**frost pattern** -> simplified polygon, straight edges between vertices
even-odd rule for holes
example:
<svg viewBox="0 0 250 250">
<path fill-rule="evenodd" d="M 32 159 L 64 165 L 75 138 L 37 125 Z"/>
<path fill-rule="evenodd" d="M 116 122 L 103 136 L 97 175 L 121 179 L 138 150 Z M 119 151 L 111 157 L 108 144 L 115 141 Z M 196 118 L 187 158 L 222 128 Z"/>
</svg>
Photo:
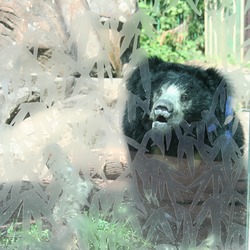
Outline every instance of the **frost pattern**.
<svg viewBox="0 0 250 250">
<path fill-rule="evenodd" d="M 112 45 L 109 36 L 111 27 L 118 27 L 119 15 L 103 23 L 95 12 L 88 11 L 83 14 L 78 14 L 68 27 L 69 36 L 65 43 L 51 31 L 46 32 L 35 27 L 25 34 L 23 40 L 0 51 L 1 70 L 0 75 L 1 93 L 0 158 L 0 208 L 1 212 L 0 223 L 3 235 L 10 226 L 22 229 L 17 231 L 10 249 L 82 249 L 243 249 L 247 241 L 246 236 L 246 159 L 240 155 L 239 147 L 232 141 L 227 148 L 225 144 L 226 139 L 222 136 L 217 139 L 213 148 L 208 148 L 199 140 L 194 141 L 190 135 L 194 130 L 198 134 L 204 134 L 216 120 L 213 109 L 218 105 L 224 106 L 227 100 L 225 96 L 225 86 L 221 85 L 214 97 L 214 101 L 209 113 L 204 114 L 204 120 L 189 126 L 184 123 L 177 129 L 180 143 L 178 160 L 160 155 L 150 156 L 146 154 L 145 146 L 150 137 L 161 150 L 166 139 L 155 137 L 149 131 L 140 145 L 129 138 L 125 139 L 138 150 L 131 158 L 120 126 L 125 105 L 126 93 L 124 82 L 113 78 L 114 68 L 121 74 L 121 67 L 114 67 L 114 57 L 110 56 Z M 147 55 L 137 45 L 142 26 L 149 38 L 154 37 L 153 26 L 156 22 L 139 10 L 126 20 L 116 39 L 121 43 L 120 56 L 124 56 L 125 51 L 132 46 L 132 54 L 125 70 L 129 71 Z M 38 45 L 43 39 L 47 39 L 53 49 L 47 62 L 43 66 L 37 61 Z M 148 102 L 135 96 L 130 102 L 148 112 Z M 41 235 L 45 229 L 49 229 L 49 237 L 45 240 L 30 233 L 31 227 L 34 223 L 37 227 L 37 234 Z M 88 42 L 91 36 L 97 37 L 99 42 L 95 53 L 90 57 L 88 53 L 92 46 Z M 141 68 L 141 74 L 145 79 L 144 89 L 150 99 L 150 83 L 147 79 L 148 71 Z M 239 121 L 229 114 L 223 125 L 231 123 L 232 133 L 236 130 Z M 197 147 L 202 160 L 194 159 L 193 145 Z M 188 0 L 195 13 L 199 14 L 194 1 Z M 222 162 L 213 161 L 219 151 L 222 155 Z M 241 71 L 234 71 L 234 79 L 241 76 L 246 81 Z M 135 110 L 131 110 L 131 119 L 134 119 Z M 178 1 L 171 1 L 170 7 L 175 5 Z M 7 117 L 11 109 L 14 117 Z M 112 178 L 107 172 L 112 167 Z M 184 153 L 188 158 L 183 159 Z"/>
</svg>

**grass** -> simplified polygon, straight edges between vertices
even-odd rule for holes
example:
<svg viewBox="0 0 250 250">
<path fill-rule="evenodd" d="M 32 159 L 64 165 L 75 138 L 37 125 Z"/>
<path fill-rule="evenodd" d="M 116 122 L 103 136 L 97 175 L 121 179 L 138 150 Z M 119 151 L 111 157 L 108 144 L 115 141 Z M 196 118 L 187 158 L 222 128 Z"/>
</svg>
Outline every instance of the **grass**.
<svg viewBox="0 0 250 250">
<path fill-rule="evenodd" d="M 147 249 L 154 249 L 151 243 L 147 242 L 142 236 L 133 229 L 129 222 L 125 223 L 118 223 L 109 222 L 104 219 L 98 219 L 90 218 L 85 214 L 81 214 L 83 215 L 78 215 L 76 221 L 73 220 L 71 226 L 75 227 L 77 236 L 80 239 L 85 238 L 86 240 L 84 243 L 89 246 L 89 250 L 110 250 L 115 249 L 124 250 L 131 250 L 143 247 Z M 28 250 L 30 246 L 41 246 L 45 243 L 50 241 L 50 231 L 47 229 L 43 230 L 39 230 L 39 228 L 36 224 L 32 224 L 27 232 L 22 229 L 22 224 L 13 222 L 10 225 L 2 227 L 0 235 L 0 248 L 9 249 L 18 249 L 19 242 L 22 242 L 22 246 L 26 246 Z M 81 249 L 81 244 L 77 239 L 74 244 L 75 244 L 74 249 Z M 73 223 L 77 221 L 77 223 Z"/>
<path fill-rule="evenodd" d="M 114 249 L 123 250 L 133 250 L 142 247 L 145 249 L 153 249 L 151 243 L 144 239 L 141 233 L 134 229 L 128 220 L 115 221 L 110 221 L 105 218 L 90 218 L 87 214 L 77 216 L 73 219 L 72 224 L 76 229 L 77 238 L 80 239 L 79 244 L 79 249 L 83 249 L 84 247 L 91 250 L 110 250 Z"/>
<path fill-rule="evenodd" d="M 146 249 L 151 249 L 151 244 L 143 239 L 143 237 L 136 232 L 131 226 L 128 222 L 122 225 L 118 223 L 111 223 L 100 219 L 96 221 L 93 220 L 93 224 L 95 225 L 96 229 L 96 234 L 98 245 L 98 249 L 103 250 L 105 250 L 112 249 L 108 247 L 113 245 L 114 249 L 122 249 L 127 250 L 131 249 L 136 249 L 142 246 L 148 248 Z M 96 249 L 94 245 L 90 243 L 90 250 L 94 250 Z M 100 238 L 101 234 L 104 237 Z"/>
<path fill-rule="evenodd" d="M 0 247 L 5 247 L 3 248 L 7 249 L 11 247 L 11 249 L 17 249 L 16 247 L 12 247 L 19 239 L 21 239 L 24 234 L 21 223 L 17 223 L 13 222 L 8 226 L 6 226 L 2 228 L 0 235 Z M 40 231 L 37 226 L 36 224 L 32 224 L 27 234 L 28 238 L 33 241 L 41 242 L 45 241 L 43 242 L 49 241 L 49 230 L 47 229 Z"/>
</svg>

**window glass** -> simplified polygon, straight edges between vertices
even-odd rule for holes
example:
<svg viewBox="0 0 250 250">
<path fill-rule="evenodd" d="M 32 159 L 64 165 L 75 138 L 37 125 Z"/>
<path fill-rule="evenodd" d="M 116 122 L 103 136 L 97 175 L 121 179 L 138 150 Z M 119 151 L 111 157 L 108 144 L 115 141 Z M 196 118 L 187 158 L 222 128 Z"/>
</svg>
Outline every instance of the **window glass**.
<svg viewBox="0 0 250 250">
<path fill-rule="evenodd" d="M 247 249 L 249 229 L 248 214 L 249 123 L 250 119 L 249 84 L 250 79 L 249 50 L 250 1 L 190 0 L 127 1 L 71 0 L 66 1 L 48 0 L 43 1 L 3 0 L 0 4 L 0 103 L 0 246 L 4 249 L 119 249 Z"/>
</svg>

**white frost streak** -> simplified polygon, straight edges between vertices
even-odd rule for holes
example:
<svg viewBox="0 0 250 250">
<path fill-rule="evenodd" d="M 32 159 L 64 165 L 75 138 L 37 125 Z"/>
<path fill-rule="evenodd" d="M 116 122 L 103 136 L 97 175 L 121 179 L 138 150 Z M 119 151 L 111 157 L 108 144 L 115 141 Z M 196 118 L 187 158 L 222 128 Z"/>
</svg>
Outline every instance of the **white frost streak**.
<svg viewBox="0 0 250 250">
<path fill-rule="evenodd" d="M 12 179 L 20 179 L 20 176 L 28 176 L 28 180 L 32 176 L 31 172 L 41 173 L 43 168 L 47 172 L 43 161 L 43 157 L 45 146 L 51 143 L 59 145 L 77 167 L 87 166 L 87 162 L 94 162 L 97 166 L 101 165 L 96 156 L 91 150 L 91 146 L 94 144 L 100 146 L 101 140 L 99 125 L 101 119 L 104 127 L 108 126 L 102 116 L 98 115 L 94 112 L 72 109 L 60 110 L 56 108 L 50 108 L 31 117 L 26 119 L 19 124 L 15 124 L 15 126 L 2 125 L 5 133 L 1 135 L 5 137 L 1 141 L 5 143 L 0 145 L 0 155 L 1 159 L 0 168 L 4 170 L 3 177 L 9 180 Z M 75 151 L 81 153 L 82 158 L 78 161 L 75 156 Z M 18 170 L 14 170 L 19 165 Z M 4 156 L 9 155 L 8 159 Z M 95 141 L 92 137 L 96 137 Z M 3 166 L 9 166 L 7 168 Z M 44 176 L 40 176 L 42 179 Z"/>
</svg>

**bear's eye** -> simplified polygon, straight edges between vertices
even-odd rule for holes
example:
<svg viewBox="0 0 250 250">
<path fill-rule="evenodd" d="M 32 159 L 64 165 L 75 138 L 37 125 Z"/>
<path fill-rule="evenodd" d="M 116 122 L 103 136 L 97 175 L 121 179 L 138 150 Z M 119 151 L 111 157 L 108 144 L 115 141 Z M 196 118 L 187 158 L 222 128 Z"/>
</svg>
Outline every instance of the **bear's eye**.
<svg viewBox="0 0 250 250">
<path fill-rule="evenodd" d="M 181 95 L 181 101 L 187 101 L 189 99 L 188 94 L 185 93 Z"/>
</svg>

